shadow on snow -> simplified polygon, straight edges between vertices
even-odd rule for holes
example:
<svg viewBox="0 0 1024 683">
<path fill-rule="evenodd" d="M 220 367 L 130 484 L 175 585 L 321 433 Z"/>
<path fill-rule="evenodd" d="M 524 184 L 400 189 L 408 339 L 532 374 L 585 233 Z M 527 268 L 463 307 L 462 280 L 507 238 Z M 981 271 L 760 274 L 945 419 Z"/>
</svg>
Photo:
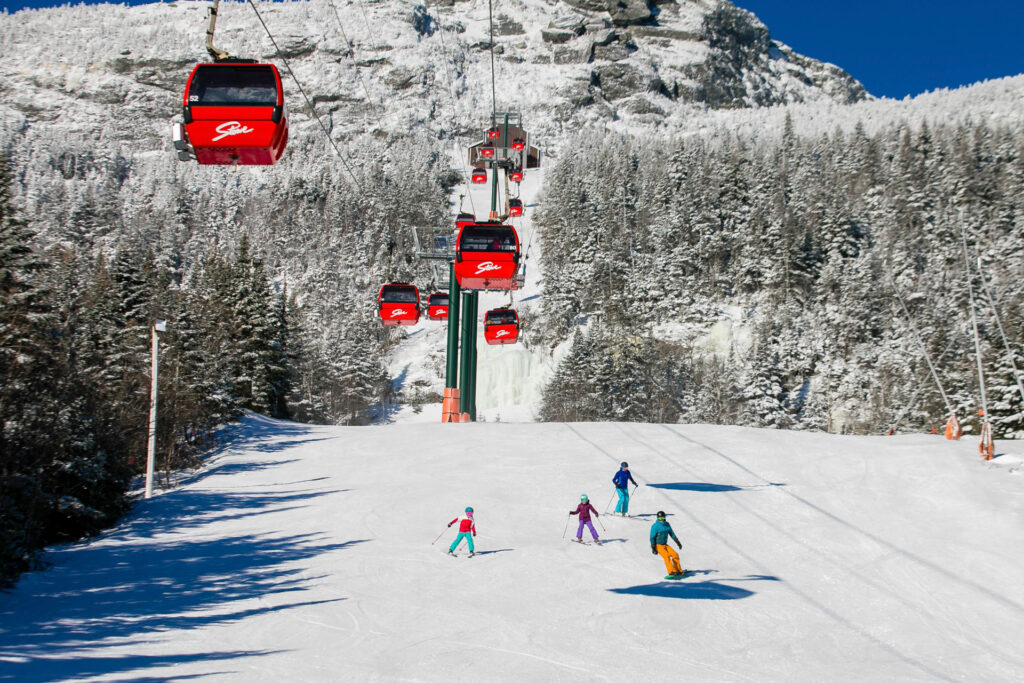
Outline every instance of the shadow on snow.
<svg viewBox="0 0 1024 683">
<path fill-rule="evenodd" d="M 696 600 L 732 600 L 745 598 L 755 595 L 754 591 L 710 580 L 691 582 L 684 579 L 679 581 L 666 580 L 653 584 L 641 585 L 624 588 L 608 589 L 609 592 L 627 595 L 641 595 L 653 597 Z M 731 579 L 728 581 L 779 581 L 777 577 L 765 575 L 751 575 L 741 579 Z M 717 570 L 688 570 L 687 576 L 713 573 Z"/>
<path fill-rule="evenodd" d="M 739 491 L 744 489 L 738 486 L 695 482 L 678 482 L 676 483 L 652 483 L 647 485 L 653 488 L 669 490 L 704 492 L 716 492 Z"/>
<path fill-rule="evenodd" d="M 345 549 L 365 541 L 328 542 L 321 534 L 281 535 L 251 534 L 202 538 L 203 527 L 208 523 L 307 507 L 311 498 L 340 493 L 336 491 L 295 491 L 240 493 L 181 488 L 139 504 L 131 517 L 113 531 L 87 543 L 58 547 L 46 554 L 51 568 L 26 575 L 13 591 L 0 595 L 0 680 L 42 680 L 139 672 L 132 680 L 147 680 L 144 670 L 194 662 L 226 662 L 270 653 L 266 651 L 168 653 L 149 655 L 111 655 L 108 646 L 130 652 L 132 644 L 152 641 L 170 629 L 199 629 L 302 606 L 343 600 L 303 600 L 303 594 L 317 578 L 308 574 L 303 560 Z"/>
</svg>

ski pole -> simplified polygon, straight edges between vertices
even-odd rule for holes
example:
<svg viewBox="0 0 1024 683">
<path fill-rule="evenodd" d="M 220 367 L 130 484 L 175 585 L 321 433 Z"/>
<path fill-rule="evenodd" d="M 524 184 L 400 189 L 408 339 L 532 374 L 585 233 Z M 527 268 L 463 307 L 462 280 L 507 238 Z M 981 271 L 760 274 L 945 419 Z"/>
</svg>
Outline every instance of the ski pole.
<svg viewBox="0 0 1024 683">
<path fill-rule="evenodd" d="M 567 516 L 566 524 L 565 527 L 563 531 L 562 539 L 564 539 L 565 535 L 566 535 L 569 524 L 569 520 L 571 519 L 571 514 Z"/>
<path fill-rule="evenodd" d="M 437 538 L 433 541 L 431 545 L 432 545 L 436 544 L 437 540 L 441 540 L 439 539 L 446 533 L 447 529 L 447 527 L 445 530 L 441 532 Z"/>
<path fill-rule="evenodd" d="M 608 512 L 611 506 L 612 501 L 613 501 L 616 495 L 616 494 L 613 489 L 613 493 L 612 496 L 609 500 L 608 503 L 605 508 L 605 513 L 609 513 Z"/>
<path fill-rule="evenodd" d="M 596 516 L 600 526 L 601 526 L 602 530 L 602 531 L 606 532 L 607 531 L 603 524 L 600 520 L 599 516 L 595 515 Z"/>
</svg>

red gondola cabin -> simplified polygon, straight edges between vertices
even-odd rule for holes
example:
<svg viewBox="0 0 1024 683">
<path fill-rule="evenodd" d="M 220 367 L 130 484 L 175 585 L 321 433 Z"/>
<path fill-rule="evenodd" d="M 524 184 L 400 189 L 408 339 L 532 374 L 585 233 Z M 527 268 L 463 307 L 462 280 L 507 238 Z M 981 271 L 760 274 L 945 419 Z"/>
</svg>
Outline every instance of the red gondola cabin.
<svg viewBox="0 0 1024 683">
<path fill-rule="evenodd" d="M 475 223 L 465 225 L 460 229 L 457 240 L 454 270 L 458 283 L 462 288 L 472 290 L 510 290 L 513 286 L 520 258 L 520 246 L 517 233 L 512 226 L 495 223 Z"/>
<path fill-rule="evenodd" d="M 473 184 L 487 184 L 487 174 L 486 170 L 482 169 L 477 169 L 472 172 L 471 180 Z"/>
<path fill-rule="evenodd" d="M 517 343 L 519 332 L 519 322 L 516 310 L 509 308 L 499 308 L 488 311 L 485 315 L 484 324 L 484 335 L 486 343 L 490 345 L 504 345 Z"/>
<path fill-rule="evenodd" d="M 523 215 L 523 205 L 521 199 L 514 198 L 509 200 L 509 216 L 514 217 L 518 217 Z"/>
<path fill-rule="evenodd" d="M 449 313 L 449 294 L 441 292 L 434 292 L 428 297 L 427 308 L 427 317 L 431 320 L 447 320 Z"/>
<path fill-rule="evenodd" d="M 522 182 L 523 178 L 523 172 L 521 168 L 510 170 L 508 174 L 509 180 L 517 183 Z"/>
<path fill-rule="evenodd" d="M 481 146 L 479 149 L 479 157 L 486 159 L 491 159 L 495 158 L 495 148 L 492 146 Z"/>
<path fill-rule="evenodd" d="M 174 142 L 179 151 L 192 150 L 198 163 L 206 165 L 273 165 L 282 155 L 288 140 L 287 114 L 280 75 L 273 65 L 240 61 L 196 64 L 187 82 L 184 98 L 184 135 L 176 132 Z"/>
<path fill-rule="evenodd" d="M 512 149 L 516 151 L 521 151 L 525 149 L 525 141 L 520 138 L 515 138 L 512 143 Z"/>
<path fill-rule="evenodd" d="M 488 139 L 493 139 L 491 140 L 497 139 L 501 137 L 501 133 L 500 129 L 496 127 L 493 127 L 487 130 L 487 135 Z"/>
<path fill-rule="evenodd" d="M 385 326 L 414 325 L 419 322 L 420 310 L 419 291 L 414 285 L 402 283 L 390 283 L 382 286 L 378 296 L 378 312 Z"/>
</svg>

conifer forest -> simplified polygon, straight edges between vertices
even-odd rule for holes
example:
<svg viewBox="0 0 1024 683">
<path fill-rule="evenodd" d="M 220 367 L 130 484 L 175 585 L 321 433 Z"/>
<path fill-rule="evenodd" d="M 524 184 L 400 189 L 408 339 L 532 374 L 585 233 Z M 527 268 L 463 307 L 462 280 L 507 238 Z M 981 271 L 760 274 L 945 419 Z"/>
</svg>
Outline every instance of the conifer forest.
<svg viewBox="0 0 1024 683">
<path fill-rule="evenodd" d="M 545 418 L 563 420 L 620 419 L 712 423 L 879 434 L 899 420 L 915 429 L 940 428 L 949 407 L 969 416 L 977 406 L 978 380 L 971 326 L 969 280 L 975 294 L 993 427 L 998 438 L 1024 437 L 1024 413 L 1014 369 L 1024 367 L 1024 312 L 1022 308 L 1024 136 L 983 122 L 941 126 L 895 124 L 869 136 L 860 125 L 850 132 L 800 139 L 788 121 L 780 137 L 760 146 L 738 137 L 670 144 L 595 133 L 578 136 L 550 174 L 540 215 L 546 271 L 543 325 L 552 339 L 568 336 L 581 316 L 597 318 L 594 335 L 578 336 L 545 395 Z M 658 340 L 658 325 L 674 322 L 702 323 L 715 318 L 724 303 L 740 308 L 754 324 L 749 338 L 711 354 L 682 340 Z M 929 371 L 919 340 L 924 341 L 951 406 L 947 406 Z M 1000 323 L 1012 354 L 1006 353 Z"/>
</svg>

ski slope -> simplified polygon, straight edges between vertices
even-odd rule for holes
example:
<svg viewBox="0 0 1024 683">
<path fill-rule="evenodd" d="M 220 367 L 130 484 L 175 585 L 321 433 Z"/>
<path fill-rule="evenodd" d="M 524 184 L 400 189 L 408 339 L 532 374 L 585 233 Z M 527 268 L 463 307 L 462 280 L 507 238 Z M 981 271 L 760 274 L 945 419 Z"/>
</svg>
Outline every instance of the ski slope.
<svg viewBox="0 0 1024 683">
<path fill-rule="evenodd" d="M 251 415 L 226 431 L 223 447 L 191 479 L 140 504 L 118 527 L 91 541 L 49 551 L 50 568 L 30 574 L 0 600 L 0 680 L 422 681 L 939 680 L 1008 681 L 1024 678 L 1024 496 L 1024 443 L 1000 442 L 998 459 L 982 463 L 972 441 L 949 442 L 933 436 L 859 437 L 695 425 L 615 424 L 401 424 L 356 428 L 299 425 Z M 612 494 L 610 479 L 623 458 L 643 485 L 632 503 L 638 520 L 603 516 L 604 546 L 572 544 L 564 523 L 583 492 L 603 511 Z M 664 565 L 650 551 L 647 535 L 653 512 L 664 509 L 683 543 L 682 563 L 696 574 L 681 582 L 663 581 Z M 469 504 L 476 509 L 478 556 L 449 558 L 443 551 L 455 533 L 444 525 Z"/>
</svg>

